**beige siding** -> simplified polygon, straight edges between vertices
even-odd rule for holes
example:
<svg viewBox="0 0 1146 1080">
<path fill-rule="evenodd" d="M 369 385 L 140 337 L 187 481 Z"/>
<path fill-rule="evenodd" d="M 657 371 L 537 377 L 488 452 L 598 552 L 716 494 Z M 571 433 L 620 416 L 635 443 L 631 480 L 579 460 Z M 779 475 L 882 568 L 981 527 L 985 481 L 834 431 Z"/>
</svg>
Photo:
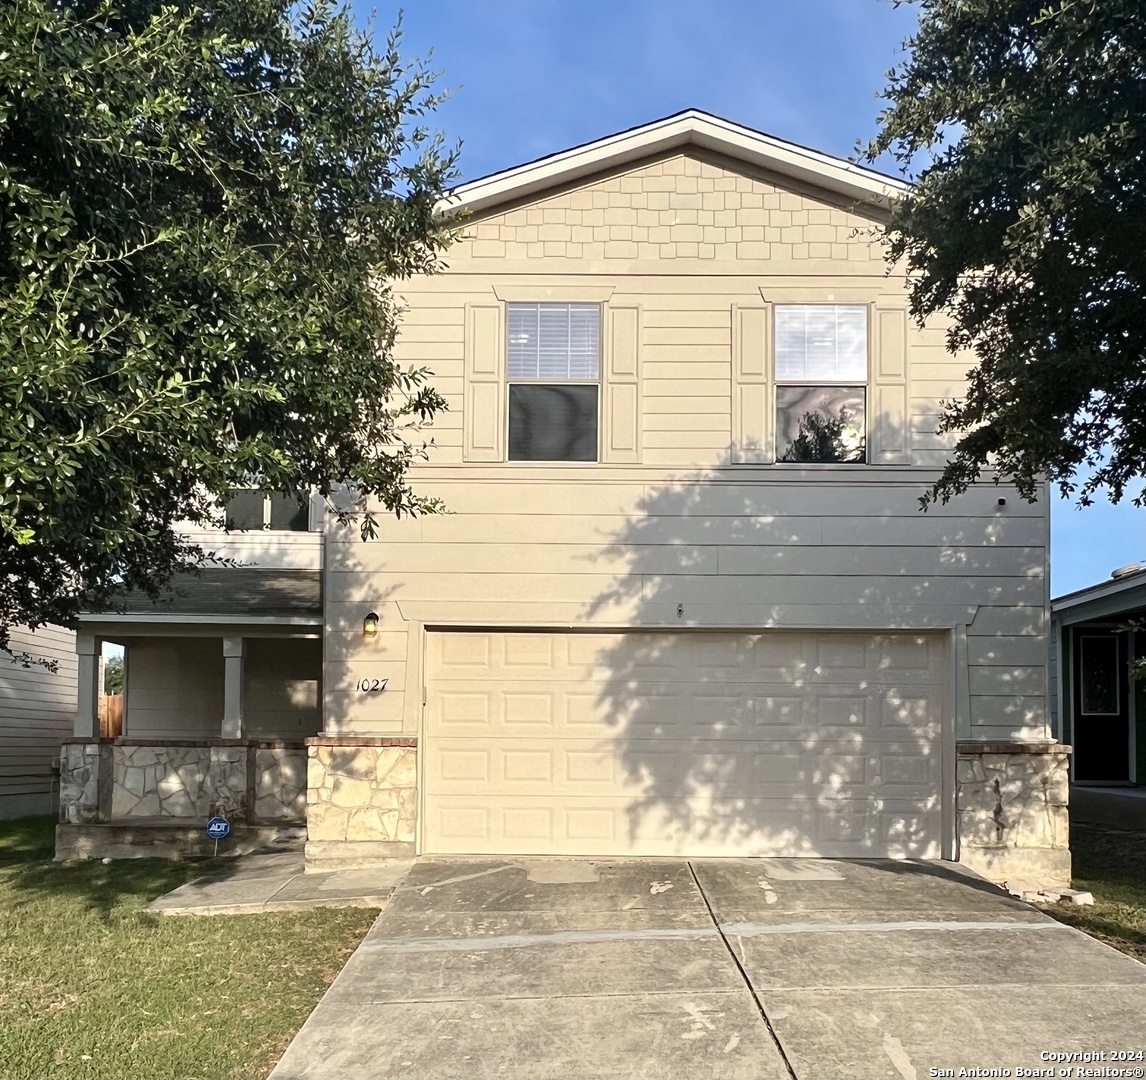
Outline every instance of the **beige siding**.
<svg viewBox="0 0 1146 1080">
<path fill-rule="evenodd" d="M 544 479 L 492 477 L 423 480 L 423 489 L 444 499 L 453 514 L 385 524 L 378 540 L 363 543 L 353 530 L 331 530 L 327 549 L 328 709 L 350 731 L 416 730 L 418 712 L 405 710 L 404 691 L 420 692 L 415 667 L 406 686 L 409 621 L 440 625 L 778 627 L 939 629 L 968 624 L 968 670 L 959 737 L 1040 737 L 1044 732 L 1045 521 L 1042 505 L 1028 506 L 1008 489 L 978 489 L 960 501 L 924 515 L 917 508 L 919 473 L 897 482 L 846 482 L 835 471 L 781 484 L 770 481 L 762 467 L 748 484 L 704 474 L 679 483 L 589 482 L 555 469 Z M 385 701 L 365 701 L 348 687 L 367 675 L 391 678 Z M 361 619 L 372 608 L 384 616 L 384 633 L 362 648 Z M 996 504 L 1001 490 L 1009 496 L 1005 508 Z"/>
<path fill-rule="evenodd" d="M 871 302 L 874 370 L 881 371 L 879 351 L 903 351 L 907 374 L 887 373 L 869 397 L 869 407 L 904 400 L 905 449 L 913 463 L 927 467 L 943 464 L 954 438 L 933 435 L 941 400 L 960 396 L 973 358 L 948 354 L 943 325 L 921 330 L 906 323 L 906 295 L 887 277 L 870 216 L 815 192 L 786 190 L 765 174 L 752 175 L 724 160 L 678 156 L 642 166 L 470 224 L 465 238 L 450 251 L 448 274 L 407 283 L 402 290 L 411 303 L 396 355 L 408 362 L 427 365 L 436 373 L 435 385 L 452 400 L 451 413 L 435 424 L 436 462 L 460 461 L 465 305 L 490 305 L 497 283 L 537 281 L 560 299 L 563 287 L 590 279 L 615 290 L 609 304 L 639 304 L 642 311 L 640 346 L 643 364 L 640 390 L 644 465 L 664 467 L 710 467 L 728 462 L 734 438 L 733 327 L 736 307 L 771 302 Z M 719 416 L 723 422 L 689 426 L 696 416 Z M 884 339 L 898 314 L 894 341 Z M 675 425 L 650 418 L 673 416 Z"/>
<path fill-rule="evenodd" d="M 246 643 L 243 729 L 246 736 L 253 738 L 282 739 L 300 739 L 321 731 L 321 702 L 322 642 L 317 638 L 249 638 Z"/>
<path fill-rule="evenodd" d="M 430 368 L 451 409 L 435 423 L 430 461 L 413 473 L 417 489 L 444 499 L 449 515 L 404 522 L 383 521 L 378 540 L 363 544 L 354 530 L 331 528 L 327 533 L 325 706 L 328 728 L 361 732 L 418 731 L 422 715 L 422 626 L 931 629 L 950 635 L 956 737 L 1045 737 L 1046 502 L 1028 506 L 1010 489 L 987 485 L 923 515 L 917 501 L 951 451 L 952 437 L 934 434 L 943 401 L 962 394 L 971 357 L 949 355 L 942 323 L 920 330 L 908 320 L 902 279 L 888 276 L 866 212 L 721 159 L 675 155 L 470 221 L 443 274 L 402 284 L 407 310 L 398 357 Z M 607 350 L 617 312 L 636 312 L 635 365 L 639 431 L 632 455 L 576 467 L 505 462 L 501 319 L 504 299 L 570 299 L 602 301 Z M 770 341 L 773 304 L 814 302 L 863 303 L 870 309 L 869 467 L 770 465 Z M 367 643 L 360 622 L 371 608 L 383 616 L 383 632 Z M 389 679 L 384 695 L 365 695 L 355 688 L 364 676 Z M 605 411 L 602 447 L 622 443 Z M 612 353 L 604 356 L 604 394 L 617 373 Z"/>
<path fill-rule="evenodd" d="M 127 653 L 127 703 L 124 735 L 134 738 L 198 739 L 220 737 L 223 713 L 224 663 L 220 637 L 158 637 L 131 639 Z M 317 639 L 293 638 L 247 638 L 244 665 L 244 737 L 272 739 L 301 739 L 321 730 L 321 701 L 322 643 Z"/>
<path fill-rule="evenodd" d="M 126 642 L 126 694 L 124 735 L 133 738 L 164 738 L 187 739 L 220 737 L 223 711 L 223 679 L 224 665 L 221 639 L 210 637 L 196 638 L 160 637 L 150 639 L 133 639 Z"/>
<path fill-rule="evenodd" d="M 0 818 L 50 812 L 53 780 L 50 762 L 59 756 L 61 742 L 72 734 L 76 708 L 76 662 L 74 633 L 59 627 L 45 626 L 34 632 L 18 626 L 11 634 L 12 651 L 57 663 L 55 672 L 37 664 L 27 668 L 0 655 Z"/>
</svg>

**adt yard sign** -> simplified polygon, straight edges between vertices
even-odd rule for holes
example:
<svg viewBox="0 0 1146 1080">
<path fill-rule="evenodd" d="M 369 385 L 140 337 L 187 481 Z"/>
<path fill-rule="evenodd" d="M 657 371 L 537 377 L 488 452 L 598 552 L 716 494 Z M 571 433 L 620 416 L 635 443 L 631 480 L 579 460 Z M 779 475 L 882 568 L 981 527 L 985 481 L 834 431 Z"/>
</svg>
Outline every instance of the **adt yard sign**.
<svg viewBox="0 0 1146 1080">
<path fill-rule="evenodd" d="M 220 840 L 226 838 L 230 831 L 230 823 L 223 817 L 217 816 L 210 819 L 206 827 L 206 834 L 209 839 Z"/>
</svg>

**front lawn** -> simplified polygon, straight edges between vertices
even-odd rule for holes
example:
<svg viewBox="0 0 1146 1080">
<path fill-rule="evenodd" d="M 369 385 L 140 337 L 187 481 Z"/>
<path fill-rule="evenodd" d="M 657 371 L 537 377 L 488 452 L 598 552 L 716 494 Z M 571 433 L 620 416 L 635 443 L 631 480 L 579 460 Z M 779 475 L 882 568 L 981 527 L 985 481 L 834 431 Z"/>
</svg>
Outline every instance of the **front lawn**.
<svg viewBox="0 0 1146 1080">
<path fill-rule="evenodd" d="M 1092 892 L 1095 902 L 1093 907 L 1077 907 L 1061 903 L 1047 906 L 1046 911 L 1059 920 L 1082 930 L 1141 961 L 1146 962 L 1146 834 L 1073 824 L 1071 836 L 1073 887 Z"/>
<path fill-rule="evenodd" d="M 45 817 L 0 823 L 0 1076 L 7 1078 L 116 1078 L 264 1078 L 367 930 L 378 912 L 364 909 L 323 909 L 298 913 L 176 918 L 144 915 L 137 910 L 153 898 L 227 861 L 171 862 L 153 859 L 64 865 L 51 863 L 54 822 Z"/>
</svg>

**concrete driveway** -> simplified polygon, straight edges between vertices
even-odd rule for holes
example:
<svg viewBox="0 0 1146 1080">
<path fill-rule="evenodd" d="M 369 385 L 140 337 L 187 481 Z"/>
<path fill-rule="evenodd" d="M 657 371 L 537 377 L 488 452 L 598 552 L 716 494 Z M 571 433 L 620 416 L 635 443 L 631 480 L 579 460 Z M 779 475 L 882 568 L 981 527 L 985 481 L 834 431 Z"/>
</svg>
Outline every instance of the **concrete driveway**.
<svg viewBox="0 0 1146 1080">
<path fill-rule="evenodd" d="M 415 865 L 272 1074 L 273 1080 L 355 1080 L 360 1077 L 423 1080 L 578 1080 L 616 1078 L 744 1080 L 850 1078 L 904 1080 L 940 1075 L 934 1069 L 990 1068 L 1048 1069 L 1047 1053 L 1146 1049 L 1146 966 L 1056 922 L 953 864 L 811 860 L 615 861 L 425 859 Z"/>
</svg>

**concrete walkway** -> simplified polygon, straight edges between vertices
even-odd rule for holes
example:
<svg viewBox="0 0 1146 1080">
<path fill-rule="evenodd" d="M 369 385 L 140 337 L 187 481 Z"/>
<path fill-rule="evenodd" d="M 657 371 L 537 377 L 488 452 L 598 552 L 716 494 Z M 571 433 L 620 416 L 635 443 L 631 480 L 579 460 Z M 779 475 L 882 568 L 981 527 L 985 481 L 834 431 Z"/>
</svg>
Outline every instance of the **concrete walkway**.
<svg viewBox="0 0 1146 1080">
<path fill-rule="evenodd" d="M 347 870 L 304 874 L 302 853 L 276 854 L 240 856 L 220 871 L 194 880 L 152 901 L 144 910 L 163 915 L 225 915 L 310 909 L 320 907 L 384 907 L 396 884 L 413 865 L 412 860 L 398 860 L 386 867 L 367 870 Z"/>
<path fill-rule="evenodd" d="M 417 862 L 272 1073 L 272 1080 L 351 1080 L 379 1077 L 409 1080 L 666 1080 L 822 1080 L 826 1078 L 913 1080 L 946 1068 L 1048 1068 L 1047 1054 L 1106 1049 L 1142 1050 L 1146 1038 L 1146 967 L 1049 917 L 952 864 L 781 860 L 666 861 L 426 860 Z"/>
</svg>

